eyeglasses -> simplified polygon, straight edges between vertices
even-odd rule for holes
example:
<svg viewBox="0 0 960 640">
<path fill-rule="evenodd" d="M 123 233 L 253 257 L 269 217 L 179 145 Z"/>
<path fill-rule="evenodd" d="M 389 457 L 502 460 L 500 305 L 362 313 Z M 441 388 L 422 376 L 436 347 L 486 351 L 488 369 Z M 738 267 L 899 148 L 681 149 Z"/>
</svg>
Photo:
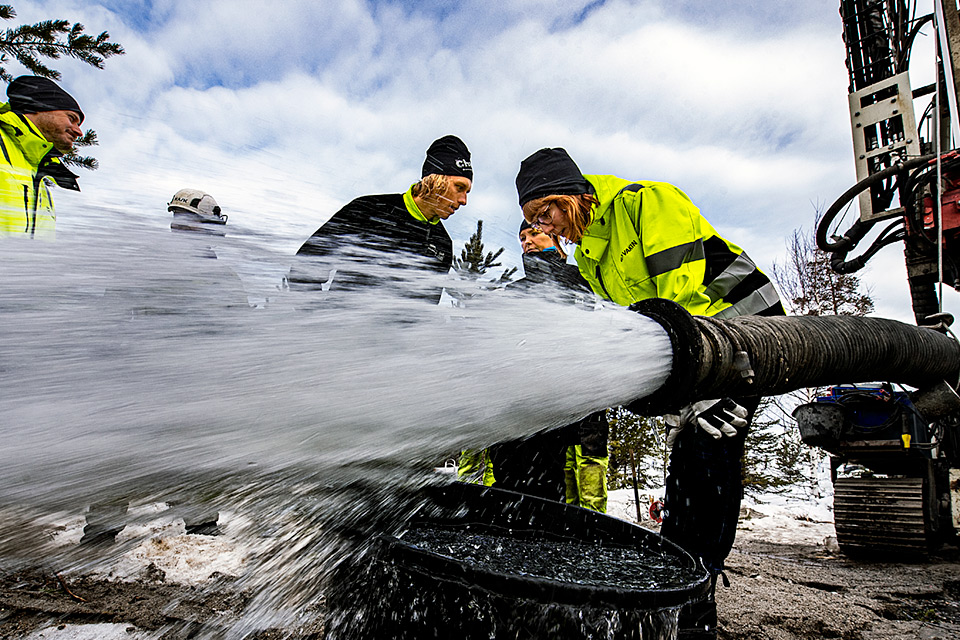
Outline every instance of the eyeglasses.
<svg viewBox="0 0 960 640">
<path fill-rule="evenodd" d="M 552 224 L 553 220 L 553 214 L 551 211 L 551 207 L 554 205 L 548 205 L 546 209 L 542 212 L 536 216 L 535 221 L 537 225 L 541 226 L 548 225 Z"/>
</svg>

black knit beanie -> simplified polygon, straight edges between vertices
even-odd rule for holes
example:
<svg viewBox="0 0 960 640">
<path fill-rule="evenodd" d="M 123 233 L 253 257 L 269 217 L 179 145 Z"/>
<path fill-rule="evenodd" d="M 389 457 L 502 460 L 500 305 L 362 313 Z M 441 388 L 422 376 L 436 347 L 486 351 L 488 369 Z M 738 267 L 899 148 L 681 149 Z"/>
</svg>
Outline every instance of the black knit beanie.
<svg viewBox="0 0 960 640">
<path fill-rule="evenodd" d="M 33 113 L 63 110 L 77 112 L 82 125 L 84 115 L 75 99 L 54 82 L 46 78 L 35 76 L 20 76 L 12 81 L 7 87 L 7 91 L 10 107 L 16 113 Z"/>
<path fill-rule="evenodd" d="M 470 153 L 465 144 L 457 136 L 447 135 L 433 142 L 428 149 L 422 171 L 422 177 L 432 174 L 452 176 L 461 176 L 473 180 L 473 173 Z"/>
<path fill-rule="evenodd" d="M 525 229 L 530 229 L 534 227 L 524 219 L 523 219 L 521 223 L 520 227 L 518 231 L 518 235 L 522 233 Z"/>
<path fill-rule="evenodd" d="M 521 207 L 529 201 L 550 195 L 576 195 L 590 192 L 589 186 L 576 164 L 563 148 L 545 148 L 536 152 L 521 162 L 520 169 L 516 178 L 516 186 Z"/>
</svg>

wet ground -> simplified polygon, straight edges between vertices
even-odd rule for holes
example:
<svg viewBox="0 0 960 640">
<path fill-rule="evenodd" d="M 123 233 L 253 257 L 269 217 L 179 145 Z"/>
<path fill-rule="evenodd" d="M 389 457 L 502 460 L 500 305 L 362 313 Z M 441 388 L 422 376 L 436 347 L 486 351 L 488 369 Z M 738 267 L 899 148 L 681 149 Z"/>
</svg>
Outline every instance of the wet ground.
<svg viewBox="0 0 960 640">
<path fill-rule="evenodd" d="M 840 553 L 831 537 L 822 544 L 789 544 L 769 542 L 755 536 L 741 536 L 727 563 L 730 588 L 718 588 L 719 637 L 734 640 L 787 640 L 813 638 L 837 638 L 843 640 L 960 639 L 960 551 L 955 547 L 945 547 L 923 560 L 910 562 L 852 560 Z"/>
<path fill-rule="evenodd" d="M 772 526 L 766 516 L 746 509 L 737 545 L 727 562 L 730 587 L 718 589 L 720 638 L 741 640 L 819 638 L 838 638 L 842 640 L 960 639 L 960 551 L 950 546 L 921 562 L 852 561 L 838 552 L 832 542 L 830 523 L 795 520 Z M 178 582 L 158 559 L 124 581 L 89 575 L 59 576 L 52 567 L 23 569 L 0 574 L 0 638 L 57 640 L 179 638 L 191 637 L 202 624 L 207 630 L 228 628 L 249 601 L 232 577 L 215 572 L 200 585 Z M 323 637 L 321 619 L 261 631 L 248 637 L 258 640 Z M 321 611 L 323 602 L 317 602 L 313 613 Z"/>
<path fill-rule="evenodd" d="M 225 624 L 236 617 L 232 613 L 242 610 L 248 599 L 231 588 L 230 580 L 225 580 L 219 589 L 200 588 L 165 583 L 162 571 L 153 565 L 135 582 L 112 581 L 91 577 L 66 579 L 49 570 L 32 569 L 5 574 L 0 582 L 0 626 L 3 638 L 108 638 L 113 637 L 140 638 L 155 637 L 153 633 L 168 628 L 179 628 L 179 632 L 168 637 L 187 637 L 203 623 Z M 259 638 L 292 637 L 287 634 L 279 635 L 262 634 Z M 307 633 L 298 637 L 313 637 Z"/>
</svg>

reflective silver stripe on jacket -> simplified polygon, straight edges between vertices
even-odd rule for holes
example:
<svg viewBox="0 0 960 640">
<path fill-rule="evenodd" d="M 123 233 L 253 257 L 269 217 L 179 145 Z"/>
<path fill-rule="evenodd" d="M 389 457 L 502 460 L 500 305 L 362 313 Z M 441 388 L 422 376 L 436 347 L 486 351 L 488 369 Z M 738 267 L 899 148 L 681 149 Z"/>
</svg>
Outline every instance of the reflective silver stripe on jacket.
<svg viewBox="0 0 960 640">
<path fill-rule="evenodd" d="M 741 253 L 730 265 L 711 282 L 706 287 L 705 292 L 712 302 L 722 299 L 737 285 L 757 269 L 756 265 L 745 253 Z"/>
<path fill-rule="evenodd" d="M 768 309 L 780 302 L 779 296 L 773 284 L 768 281 L 766 284 L 750 294 L 736 303 L 712 316 L 719 319 L 740 316 L 757 314 Z"/>
<path fill-rule="evenodd" d="M 648 270 L 651 277 L 655 277 L 676 269 L 686 263 L 704 259 L 705 257 L 702 238 L 697 240 L 670 248 L 645 257 Z"/>
</svg>

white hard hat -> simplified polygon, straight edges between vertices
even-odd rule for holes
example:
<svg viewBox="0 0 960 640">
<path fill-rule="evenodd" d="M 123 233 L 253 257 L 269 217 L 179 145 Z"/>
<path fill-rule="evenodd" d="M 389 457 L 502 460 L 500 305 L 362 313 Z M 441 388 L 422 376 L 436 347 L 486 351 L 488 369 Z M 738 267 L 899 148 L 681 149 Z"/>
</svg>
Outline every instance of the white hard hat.
<svg viewBox="0 0 960 640">
<path fill-rule="evenodd" d="M 212 196 L 202 191 L 188 188 L 178 191 L 168 204 L 168 211 L 175 212 L 187 212 L 197 215 L 205 222 L 225 224 L 228 216 L 222 214 L 219 206 Z"/>
</svg>

